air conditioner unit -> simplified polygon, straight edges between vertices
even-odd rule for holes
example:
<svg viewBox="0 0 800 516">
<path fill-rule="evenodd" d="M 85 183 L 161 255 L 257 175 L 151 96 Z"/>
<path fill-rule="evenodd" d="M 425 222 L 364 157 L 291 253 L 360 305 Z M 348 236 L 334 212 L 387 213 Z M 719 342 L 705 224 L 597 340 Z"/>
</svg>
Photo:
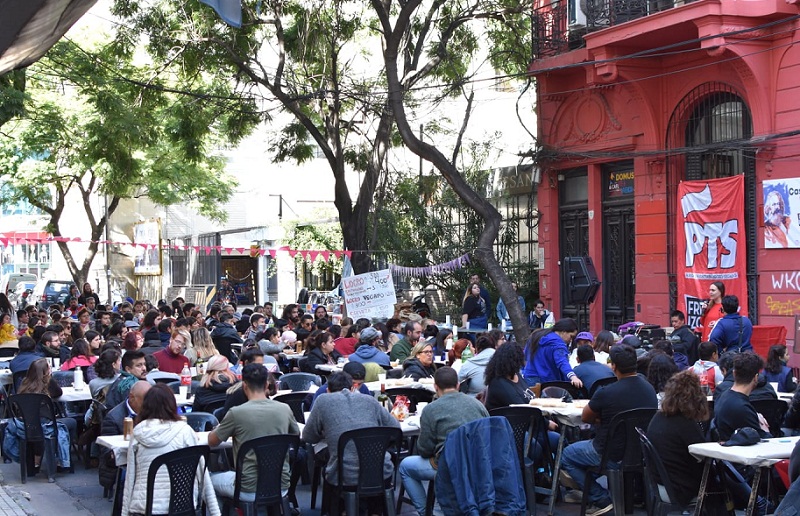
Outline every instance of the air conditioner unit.
<svg viewBox="0 0 800 516">
<path fill-rule="evenodd" d="M 586 14 L 581 6 L 581 0 L 568 0 L 567 7 L 568 28 L 573 29 L 584 28 L 587 24 Z"/>
</svg>

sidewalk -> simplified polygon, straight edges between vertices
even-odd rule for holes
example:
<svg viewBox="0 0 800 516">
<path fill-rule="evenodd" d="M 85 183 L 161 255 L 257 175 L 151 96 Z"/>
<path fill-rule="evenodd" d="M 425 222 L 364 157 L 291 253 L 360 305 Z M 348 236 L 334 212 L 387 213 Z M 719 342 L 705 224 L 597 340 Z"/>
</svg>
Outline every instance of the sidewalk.
<svg viewBox="0 0 800 516">
<path fill-rule="evenodd" d="M 8 486 L 0 485 L 0 516 L 24 516 L 36 514 L 22 493 L 18 489 Z M 0 482 L 2 482 L 2 476 L 0 476 Z"/>
</svg>

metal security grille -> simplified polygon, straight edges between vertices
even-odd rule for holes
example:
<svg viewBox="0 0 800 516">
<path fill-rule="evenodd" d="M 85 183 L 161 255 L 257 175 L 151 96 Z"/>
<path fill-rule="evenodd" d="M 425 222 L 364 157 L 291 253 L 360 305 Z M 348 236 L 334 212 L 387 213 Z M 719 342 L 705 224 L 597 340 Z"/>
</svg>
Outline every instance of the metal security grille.
<svg viewBox="0 0 800 516">
<path fill-rule="evenodd" d="M 753 133 L 751 114 L 746 104 L 732 86 L 718 82 L 710 82 L 699 86 L 685 96 L 674 110 L 668 126 L 666 146 L 667 150 L 667 198 L 668 268 L 670 292 L 670 309 L 674 310 L 677 302 L 676 239 L 677 187 L 680 181 L 721 178 L 741 174 L 745 175 L 745 220 L 747 243 L 747 270 L 749 317 L 755 323 L 757 319 L 757 221 L 755 216 L 757 207 L 754 150 L 747 144 Z"/>
</svg>

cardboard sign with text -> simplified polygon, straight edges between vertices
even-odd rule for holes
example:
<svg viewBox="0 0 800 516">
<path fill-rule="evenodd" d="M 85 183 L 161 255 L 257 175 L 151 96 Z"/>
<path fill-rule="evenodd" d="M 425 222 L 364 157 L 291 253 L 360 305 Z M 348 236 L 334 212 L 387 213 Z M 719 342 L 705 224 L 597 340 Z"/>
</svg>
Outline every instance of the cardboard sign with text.
<svg viewBox="0 0 800 516">
<path fill-rule="evenodd" d="M 390 318 L 394 313 L 394 306 L 397 302 L 392 275 L 388 269 L 342 278 L 342 284 L 347 315 L 355 321 L 359 318 Z"/>
</svg>

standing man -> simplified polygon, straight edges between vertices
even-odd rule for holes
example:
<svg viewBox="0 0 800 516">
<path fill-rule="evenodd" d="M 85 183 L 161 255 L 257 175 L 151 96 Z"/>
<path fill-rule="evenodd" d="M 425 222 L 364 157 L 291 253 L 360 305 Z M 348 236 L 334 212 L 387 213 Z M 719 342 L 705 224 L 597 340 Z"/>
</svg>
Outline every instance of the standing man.
<svg viewBox="0 0 800 516">
<path fill-rule="evenodd" d="M 489 293 L 487 289 L 482 285 L 480 275 L 476 273 L 470 276 L 470 284 L 474 283 L 479 285 L 480 289 L 480 294 L 481 298 L 485 301 L 486 306 L 486 310 L 485 312 L 487 315 L 491 313 L 491 298 Z"/>
<path fill-rule="evenodd" d="M 393 345 L 390 354 L 390 361 L 397 361 L 400 365 L 408 358 L 413 348 L 420 340 L 422 332 L 422 327 L 420 323 L 412 321 L 408 321 L 404 327 L 404 336 Z"/>
<path fill-rule="evenodd" d="M 753 349 L 750 341 L 753 330 L 752 322 L 747 318 L 743 317 L 738 313 L 739 309 L 739 304 L 738 297 L 734 295 L 727 295 L 722 298 L 722 309 L 725 315 L 717 321 L 709 336 L 709 341 L 716 344 L 720 355 L 725 352 L 729 351 L 740 352 L 752 352 Z"/>
<path fill-rule="evenodd" d="M 591 505 L 586 512 L 586 516 L 597 516 L 613 510 L 609 491 L 600 485 L 596 478 L 590 486 L 586 486 L 586 476 L 588 468 L 600 465 L 605 446 L 610 446 L 609 455 L 611 461 L 621 461 L 624 449 L 626 435 L 608 436 L 610 422 L 617 414 L 628 410 L 646 408 L 657 409 L 657 400 L 655 390 L 645 378 L 637 374 L 637 353 L 632 347 L 625 344 L 619 344 L 612 347 L 609 352 L 611 369 L 619 380 L 597 391 L 583 410 L 582 422 L 596 425 L 596 435 L 594 439 L 575 443 L 565 448 L 562 457 L 561 485 L 575 489 L 589 489 L 589 500 Z"/>
<path fill-rule="evenodd" d="M 552 327 L 555 322 L 553 313 L 546 310 L 544 302 L 540 299 L 535 301 L 534 310 L 529 313 L 529 325 L 531 329 L 548 328 Z"/>
<path fill-rule="evenodd" d="M 235 300 L 235 292 L 233 288 L 229 283 L 227 277 L 220 277 L 220 286 L 218 289 L 216 297 L 216 301 L 222 303 L 228 303 Z"/>
<path fill-rule="evenodd" d="M 687 357 L 687 363 L 692 364 L 698 360 L 698 348 L 700 341 L 699 337 L 694 333 L 689 325 L 685 321 L 685 316 L 683 312 L 679 310 L 675 310 L 670 315 L 670 324 L 673 329 L 670 339 L 673 345 L 674 352 L 681 353 Z"/>
<path fill-rule="evenodd" d="M 512 327 L 508 311 L 505 306 L 502 298 L 500 298 L 497 305 L 496 309 L 496 313 L 501 325 L 504 320 L 508 329 Z M 518 294 L 517 299 L 523 313 L 525 312 L 526 306 L 524 298 Z M 515 293 L 517 292 L 517 283 L 512 281 L 512 287 Z"/>
<path fill-rule="evenodd" d="M 269 374 L 262 364 L 250 363 L 242 371 L 242 388 L 248 401 L 242 405 L 231 407 L 220 424 L 208 435 L 208 444 L 212 447 L 218 446 L 229 438 L 233 437 L 233 456 L 237 458 L 239 449 L 244 442 L 266 436 L 287 434 L 299 435 L 299 428 L 290 407 L 286 404 L 267 398 L 267 382 Z M 242 470 L 241 501 L 254 502 L 257 482 L 257 462 L 255 457 L 248 455 L 245 459 Z M 212 483 L 218 496 L 232 498 L 234 494 L 236 475 L 235 470 L 211 474 Z M 284 461 L 281 479 L 281 494 L 287 496 L 290 482 L 290 465 L 287 457 Z"/>
<path fill-rule="evenodd" d="M 420 422 L 420 434 L 417 443 L 417 455 L 405 457 L 399 467 L 399 472 L 407 492 L 418 514 L 424 516 L 426 505 L 426 492 L 422 482 L 433 480 L 437 472 L 437 463 L 447 437 L 451 431 L 471 421 L 489 416 L 488 412 L 483 404 L 471 396 L 458 392 L 458 375 L 453 368 L 445 366 L 438 369 L 433 377 L 437 399 L 424 408 Z"/>
</svg>

